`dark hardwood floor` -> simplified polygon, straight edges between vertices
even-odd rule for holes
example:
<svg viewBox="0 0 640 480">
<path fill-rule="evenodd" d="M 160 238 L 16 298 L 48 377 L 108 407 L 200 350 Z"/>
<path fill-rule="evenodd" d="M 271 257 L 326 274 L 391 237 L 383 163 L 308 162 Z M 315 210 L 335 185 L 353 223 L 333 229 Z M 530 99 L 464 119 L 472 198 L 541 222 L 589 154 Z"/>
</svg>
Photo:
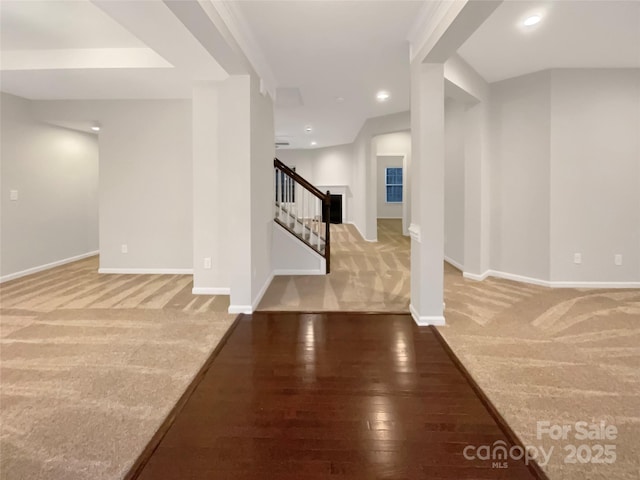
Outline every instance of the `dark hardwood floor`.
<svg viewBox="0 0 640 480">
<path fill-rule="evenodd" d="M 508 461 L 508 468 L 492 468 L 492 461 L 466 460 L 462 453 L 466 445 L 490 445 L 499 440 L 512 444 L 430 327 L 417 327 L 408 315 L 259 313 L 240 319 L 151 456 L 143 461 L 132 477 L 142 480 L 235 479 L 529 479 L 537 476 L 521 462 Z"/>
</svg>

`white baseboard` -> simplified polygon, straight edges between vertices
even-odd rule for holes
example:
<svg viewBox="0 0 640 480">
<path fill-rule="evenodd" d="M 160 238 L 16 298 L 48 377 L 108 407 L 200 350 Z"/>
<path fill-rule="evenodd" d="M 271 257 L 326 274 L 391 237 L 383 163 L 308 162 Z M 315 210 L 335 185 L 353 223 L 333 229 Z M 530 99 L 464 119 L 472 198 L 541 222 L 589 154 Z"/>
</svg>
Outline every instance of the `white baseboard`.
<svg viewBox="0 0 640 480">
<path fill-rule="evenodd" d="M 551 287 L 550 282 L 532 277 L 525 276 L 511 273 L 492 270 L 489 270 L 489 276 L 524 283 L 536 285 L 540 286 Z"/>
<path fill-rule="evenodd" d="M 274 270 L 273 274 L 274 276 L 287 275 L 326 275 L 326 264 L 320 269 L 310 269 L 306 270 L 290 269 L 280 269 Z"/>
<path fill-rule="evenodd" d="M 463 277 L 469 279 L 477 281 L 482 281 L 486 279 L 489 275 L 491 271 L 485 271 L 484 273 L 480 274 L 475 274 L 468 272 L 463 272 Z"/>
<path fill-rule="evenodd" d="M 193 269 L 165 268 L 99 268 L 98 273 L 103 274 L 150 274 L 157 275 L 161 274 L 182 275 L 182 274 L 186 275 L 193 274 Z"/>
<path fill-rule="evenodd" d="M 221 287 L 217 288 L 201 287 L 193 287 L 192 290 L 192 294 L 197 295 L 230 295 L 230 288 L 225 288 Z"/>
<path fill-rule="evenodd" d="M 375 239 L 367 239 L 362 233 L 358 226 L 355 222 L 349 221 L 350 222 L 345 222 L 347 223 L 354 226 L 363 240 L 369 242 L 376 243 L 378 242 L 377 238 Z"/>
<path fill-rule="evenodd" d="M 100 254 L 98 250 L 82 254 L 78 255 L 31 268 L 27 269 L 0 277 L 0 283 L 23 277 L 32 274 L 70 263 L 90 257 Z"/>
<path fill-rule="evenodd" d="M 541 286 L 551 288 L 574 288 L 597 289 L 609 289 L 640 288 L 640 282 L 607 282 L 585 281 L 551 281 L 505 272 L 493 270 L 489 270 L 480 275 L 464 272 L 463 277 L 473 280 L 480 281 L 484 280 L 488 277 L 500 278 L 513 281 Z"/>
<path fill-rule="evenodd" d="M 428 325 L 442 326 L 446 324 L 444 315 L 434 316 L 420 316 L 411 303 L 409 307 L 411 315 L 415 323 L 420 326 L 430 326 Z"/>
<path fill-rule="evenodd" d="M 587 282 L 589 281 L 581 282 L 553 281 L 549 283 L 552 288 L 575 288 L 598 289 L 627 289 L 640 288 L 640 282 Z"/>
<path fill-rule="evenodd" d="M 274 273 L 272 272 L 263 285 L 261 289 L 254 299 L 252 305 L 233 305 L 233 304 L 228 307 L 228 313 L 233 314 L 252 314 L 257 308 L 259 304 L 271 283 L 274 277 Z"/>
<path fill-rule="evenodd" d="M 459 270 L 463 272 L 465 270 L 464 269 L 463 265 L 451 258 L 445 255 L 444 259 L 445 261 Z"/>
<path fill-rule="evenodd" d="M 231 314 L 251 314 L 252 312 L 252 306 L 250 305 L 230 305 L 228 308 L 228 313 Z"/>
</svg>

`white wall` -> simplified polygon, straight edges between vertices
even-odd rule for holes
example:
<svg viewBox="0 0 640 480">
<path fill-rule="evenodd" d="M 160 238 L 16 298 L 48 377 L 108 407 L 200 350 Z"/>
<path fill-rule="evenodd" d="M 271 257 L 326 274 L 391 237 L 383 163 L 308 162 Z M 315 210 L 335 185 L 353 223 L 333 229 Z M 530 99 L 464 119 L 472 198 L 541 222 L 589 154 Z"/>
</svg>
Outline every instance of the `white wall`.
<svg viewBox="0 0 640 480">
<path fill-rule="evenodd" d="M 251 213 L 252 203 L 250 110 L 251 106 L 250 89 L 250 76 L 233 76 L 226 80 L 218 83 L 219 105 L 219 124 L 217 134 L 219 141 L 218 151 L 214 152 L 221 176 L 225 180 L 220 186 L 222 195 L 225 199 L 224 204 L 219 204 L 219 216 L 216 220 L 223 226 L 222 231 L 224 238 L 221 252 L 225 256 L 229 271 L 230 305 L 231 312 L 247 312 L 251 310 L 253 285 L 252 278 L 251 258 L 252 244 L 252 220 Z M 211 135 L 217 135 L 214 130 Z"/>
<path fill-rule="evenodd" d="M 465 105 L 453 99 L 447 98 L 445 104 L 445 241 L 445 257 L 460 266 L 464 266 L 465 238 Z"/>
<path fill-rule="evenodd" d="M 193 156 L 193 292 L 203 294 L 220 294 L 229 293 L 230 288 L 229 271 L 230 267 L 228 250 L 229 246 L 227 218 L 230 213 L 226 189 L 228 181 L 223 174 L 224 164 L 219 155 L 221 139 L 217 133 L 223 120 L 220 116 L 220 85 L 215 82 L 194 86 L 193 93 L 192 124 Z M 211 258 L 211 268 L 204 267 L 206 258 Z"/>
<path fill-rule="evenodd" d="M 272 253 L 271 258 L 275 275 L 318 275 L 326 273 L 326 261 L 321 255 L 303 243 L 300 239 L 295 237 L 283 227 L 272 221 Z"/>
<path fill-rule="evenodd" d="M 250 84 L 250 134 L 251 156 L 250 168 L 251 222 L 252 305 L 255 310 L 271 279 L 272 271 L 271 257 L 272 249 L 272 237 L 274 205 L 273 159 L 275 155 L 274 141 L 275 137 L 273 102 L 268 95 L 263 96 L 260 92 L 259 79 L 253 75 Z"/>
<path fill-rule="evenodd" d="M 187 100 L 106 100 L 102 101 L 33 101 L 34 110 L 39 118 L 54 121 L 98 120 L 102 126 L 99 136 L 100 164 L 100 266 L 103 271 L 192 271 L 192 168 L 191 102 Z M 121 253 L 121 244 L 128 244 L 128 254 Z"/>
<path fill-rule="evenodd" d="M 560 286 L 619 285 L 640 280 L 640 69 L 559 69 L 531 74 L 491 85 L 492 147 L 492 231 L 491 270 L 537 279 L 546 284 Z M 613 263 L 615 254 L 622 254 L 623 264 L 618 266 Z M 582 263 L 574 263 L 575 253 L 582 254 Z"/>
<path fill-rule="evenodd" d="M 549 279 L 549 253 L 550 231 L 549 221 L 550 201 L 550 73 L 546 71 L 491 84 L 492 181 L 491 238 L 491 266 L 492 270 L 541 279 Z"/>
<path fill-rule="evenodd" d="M 353 148 L 352 144 L 331 147 L 315 149 L 314 154 L 313 173 L 314 183 L 321 186 L 350 186 L 352 181 L 353 155 Z"/>
<path fill-rule="evenodd" d="M 248 75 L 234 75 L 223 81 L 198 86 L 194 90 L 193 128 L 194 144 L 194 231 L 197 236 L 194 240 L 194 286 L 196 293 L 219 293 L 230 292 L 230 313 L 251 312 L 257 305 L 271 278 L 272 272 L 272 234 L 274 205 L 273 188 L 274 127 L 271 97 L 261 95 L 258 78 Z M 212 257 L 212 268 L 208 270 L 202 267 L 205 257 Z"/>
<path fill-rule="evenodd" d="M 352 144 L 312 149 L 284 149 L 276 151 L 276 156 L 287 165 L 296 168 L 296 172 L 323 191 L 332 190 L 336 193 L 346 192 L 346 198 L 343 204 L 343 214 L 347 214 L 344 221 L 351 222 L 353 217 L 353 181 L 352 177 L 354 156 Z M 334 187 L 346 187 L 338 189 Z"/>
<path fill-rule="evenodd" d="M 604 70 L 552 70 L 551 78 L 551 281 L 579 281 L 613 282 L 640 281 L 640 70 L 636 69 Z M 623 264 L 617 267 L 613 261 L 616 254 L 623 255 Z M 574 253 L 582 253 L 582 263 L 578 265 L 573 262 Z"/>
<path fill-rule="evenodd" d="M 384 134 L 410 130 L 410 115 L 408 111 L 379 117 L 370 118 L 364 123 L 353 144 L 354 154 L 352 181 L 353 188 L 352 217 L 353 222 L 366 240 L 377 241 L 377 217 L 376 213 L 377 207 L 376 199 L 377 183 L 376 158 L 377 154 L 374 137 Z M 407 182 L 406 198 L 409 198 L 410 192 L 409 182 Z M 410 158 L 406 170 L 408 176 L 411 171 Z"/>
<path fill-rule="evenodd" d="M 411 158 L 411 134 L 409 130 L 391 133 L 378 135 L 374 138 L 376 155 L 397 155 L 399 154 Z"/>
<path fill-rule="evenodd" d="M 278 149 L 275 153 L 276 157 L 288 166 L 295 169 L 297 173 L 315 185 L 314 174 L 314 162 L 317 149 Z"/>
<path fill-rule="evenodd" d="M 464 118 L 454 128 L 463 128 L 464 144 L 464 248 L 463 255 L 457 261 L 450 256 L 458 254 L 451 251 L 451 245 L 445 245 L 445 253 L 449 259 L 463 266 L 465 274 L 480 278 L 489 268 L 490 246 L 490 202 L 491 176 L 489 171 L 490 159 L 489 145 L 490 141 L 489 114 L 489 84 L 469 65 L 459 55 L 452 55 L 444 65 L 445 80 L 445 90 L 448 97 L 464 105 Z M 445 216 L 449 232 L 447 238 L 451 235 L 452 227 L 459 232 L 460 223 L 456 223 L 457 227 L 452 226 L 451 208 L 456 199 L 448 195 L 445 201 L 445 209 L 449 211 Z M 446 120 L 450 130 L 451 122 Z M 459 245 L 453 248 L 460 251 Z M 451 184 L 447 190 L 451 192 Z M 448 176 L 451 180 L 451 171 Z"/>
<path fill-rule="evenodd" d="M 41 123 L 33 118 L 29 100 L 1 93 L 1 246 L 0 277 L 7 279 L 18 276 L 21 272 L 98 250 L 98 146 L 96 136 Z M 10 201 L 10 190 L 18 190 L 18 201 Z"/>
<path fill-rule="evenodd" d="M 287 165 L 291 167 L 296 167 L 296 172 L 308 180 L 315 185 L 341 185 L 350 186 L 352 181 L 353 157 L 353 144 L 348 144 L 312 149 L 285 149 L 277 150 L 276 156 Z"/>
</svg>

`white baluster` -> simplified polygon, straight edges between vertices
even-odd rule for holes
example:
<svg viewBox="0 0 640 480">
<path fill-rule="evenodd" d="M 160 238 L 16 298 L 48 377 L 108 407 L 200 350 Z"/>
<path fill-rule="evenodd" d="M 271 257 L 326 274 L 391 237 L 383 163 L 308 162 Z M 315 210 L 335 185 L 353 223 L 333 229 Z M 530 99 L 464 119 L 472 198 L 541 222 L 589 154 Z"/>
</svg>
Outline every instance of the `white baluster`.
<svg viewBox="0 0 640 480">
<path fill-rule="evenodd" d="M 289 209 L 287 206 L 287 199 L 289 198 L 287 194 L 287 175 L 283 175 L 282 178 L 282 203 L 283 201 L 285 207 L 285 211 L 287 215 L 287 219 L 285 220 L 287 223 L 287 227 L 289 224 Z"/>
<path fill-rule="evenodd" d="M 321 248 L 321 234 L 322 216 L 324 212 L 322 201 L 316 197 L 316 201 L 320 204 L 320 208 L 321 212 L 320 217 L 318 223 L 317 245 L 317 247 L 320 252 Z"/>
<path fill-rule="evenodd" d="M 282 220 L 283 214 L 283 208 L 282 187 L 282 180 L 281 176 L 282 174 L 279 168 L 277 171 L 277 179 L 276 179 L 278 187 L 277 188 L 277 195 L 279 207 L 279 214 L 278 216 L 280 220 Z"/>
<path fill-rule="evenodd" d="M 275 194 L 274 199 L 275 203 L 274 208 L 275 206 L 275 210 L 274 214 L 275 218 L 278 218 L 279 208 L 279 204 L 277 192 L 278 192 L 278 170 L 279 169 L 275 168 L 274 183 L 274 190 Z"/>
<path fill-rule="evenodd" d="M 303 239 L 306 235 L 305 222 L 305 215 L 304 211 L 305 207 L 305 200 L 304 195 L 305 189 L 301 188 L 300 202 L 301 206 L 300 213 L 301 215 Z"/>
</svg>

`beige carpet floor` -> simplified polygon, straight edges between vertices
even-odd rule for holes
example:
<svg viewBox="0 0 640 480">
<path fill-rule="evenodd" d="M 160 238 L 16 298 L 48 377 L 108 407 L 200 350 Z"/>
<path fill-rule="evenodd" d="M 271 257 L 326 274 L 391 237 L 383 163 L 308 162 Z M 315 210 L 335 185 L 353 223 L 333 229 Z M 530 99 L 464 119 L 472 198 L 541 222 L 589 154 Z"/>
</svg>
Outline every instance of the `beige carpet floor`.
<svg viewBox="0 0 640 480">
<path fill-rule="evenodd" d="M 547 470 L 552 479 L 597 479 L 640 480 L 640 290 L 598 290 L 552 289 L 496 279 L 480 282 L 464 279 L 458 270 L 445 263 L 445 293 L 447 326 L 439 328 L 446 340 L 487 395 L 525 444 L 548 449 L 554 447 Z M 332 225 L 332 273 L 324 277 L 276 277 L 258 309 L 316 311 L 340 310 L 381 311 L 407 311 L 409 300 L 409 240 L 401 235 L 400 221 L 379 220 L 379 243 L 366 243 L 352 225 Z M 595 445 L 615 444 L 616 460 L 612 465 L 587 463 L 566 464 L 565 459 L 571 452 L 571 445 L 577 447 L 587 443 L 589 456 L 596 457 L 599 450 Z M 581 421 L 591 424 L 602 421 L 616 426 L 619 432 L 615 441 L 576 441 L 574 424 Z M 553 442 L 547 435 L 537 440 L 537 421 L 573 427 L 566 440 Z"/>
<path fill-rule="evenodd" d="M 230 324 L 233 318 L 225 313 L 228 301 L 225 297 L 192 297 L 190 277 L 97 275 L 95 258 L 1 285 L 0 354 L 2 369 L 0 452 L 2 479 L 117 479 L 125 473 Z M 597 290 L 551 289 L 495 279 L 476 282 L 464 279 L 456 269 L 445 266 L 446 326 L 438 329 L 504 417 L 526 444 L 554 448 L 547 470 L 552 479 L 639 479 L 640 473 L 640 290 Z M 379 244 L 366 244 L 350 225 L 333 229 L 334 273 L 326 277 L 280 278 L 273 282 L 260 308 L 276 310 L 356 310 L 405 311 L 409 298 L 409 244 L 392 222 L 380 222 Z M 536 438 L 536 421 L 562 425 L 604 421 L 619 428 L 614 441 L 575 441 L 572 432 L 564 442 Z M 597 455 L 596 444 L 615 444 L 616 460 L 611 466 L 588 463 L 564 464 L 570 445 L 588 444 L 590 455 Z"/>
<path fill-rule="evenodd" d="M 0 477 L 4 480 L 33 480 L 120 479 L 127 472 L 235 318 L 227 313 L 228 297 L 192 296 L 190 275 L 97 275 L 97 256 L 3 284 L 0 288 L 0 356 L 1 362 L 0 421 Z"/>
<path fill-rule="evenodd" d="M 258 306 L 259 311 L 329 311 L 408 312 L 409 307 L 410 257 L 410 239 L 402 235 L 401 219 L 378 220 L 378 242 L 365 242 L 355 227 L 349 224 L 331 224 L 331 274 L 318 276 L 276 276 Z"/>
<path fill-rule="evenodd" d="M 467 281 L 455 268 L 447 266 L 445 276 L 446 326 L 438 328 L 446 340 L 505 419 L 526 445 L 553 449 L 547 470 L 551 478 L 573 480 L 597 479 L 636 480 L 640 478 L 640 290 L 599 290 L 551 289 L 496 279 L 488 279 L 482 282 Z M 604 422 L 617 428 L 618 434 L 615 440 L 584 440 L 576 438 L 576 422 L 585 422 L 590 425 Z M 539 440 L 537 422 L 572 427 L 566 438 L 553 441 L 546 432 Z M 592 463 L 600 459 L 601 448 L 595 445 L 613 445 L 617 457 L 613 464 Z M 582 446 L 582 458 L 587 463 L 565 463 L 577 459 L 574 448 Z"/>
</svg>

